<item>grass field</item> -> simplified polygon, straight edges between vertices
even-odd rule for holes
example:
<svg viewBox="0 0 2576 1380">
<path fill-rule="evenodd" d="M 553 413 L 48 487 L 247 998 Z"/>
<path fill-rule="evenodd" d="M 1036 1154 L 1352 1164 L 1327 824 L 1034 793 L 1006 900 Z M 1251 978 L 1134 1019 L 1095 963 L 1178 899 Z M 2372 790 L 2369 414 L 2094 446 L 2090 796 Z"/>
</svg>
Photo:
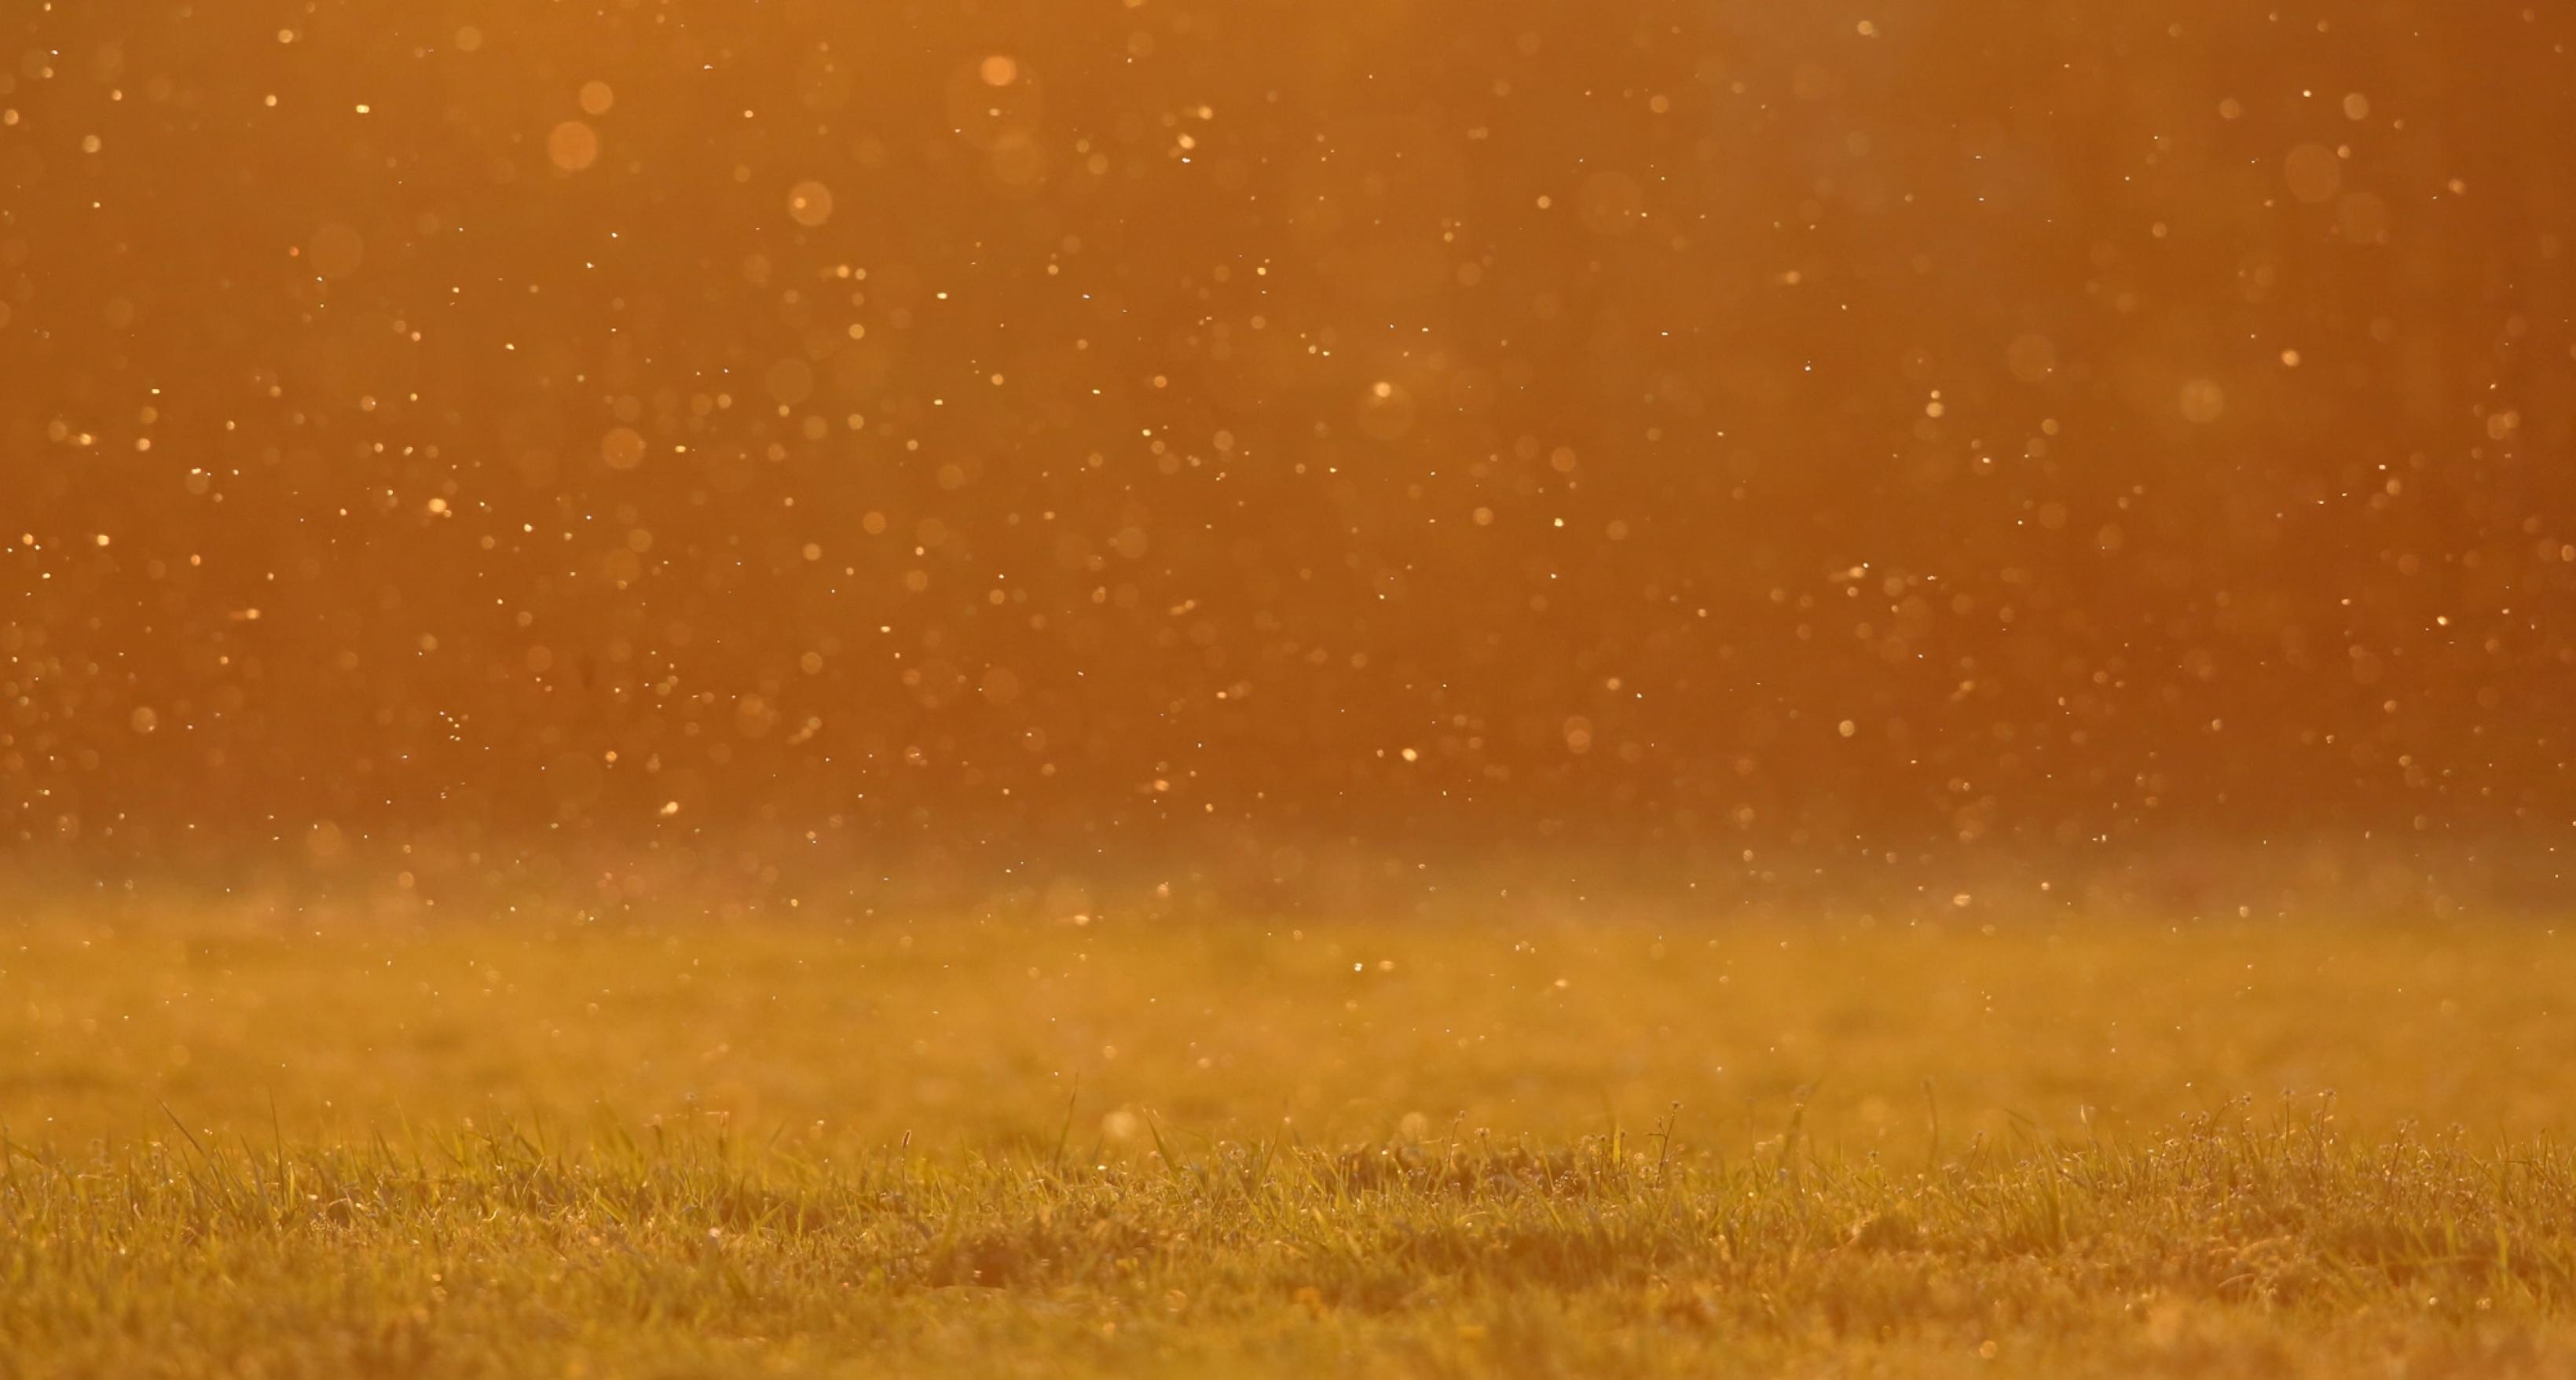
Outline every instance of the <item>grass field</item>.
<svg viewBox="0 0 2576 1380">
<path fill-rule="evenodd" d="M 0 940 L 0 1375 L 1399 1374 L 2576 1374 L 2576 1155 L 2552 1140 L 2576 1106 L 2567 939 L 2540 923 L 2080 922 L 2036 917 L 1905 922 L 1497 921 L 1468 912 L 1382 924 L 580 918 L 135 903 L 30 910 Z"/>
</svg>

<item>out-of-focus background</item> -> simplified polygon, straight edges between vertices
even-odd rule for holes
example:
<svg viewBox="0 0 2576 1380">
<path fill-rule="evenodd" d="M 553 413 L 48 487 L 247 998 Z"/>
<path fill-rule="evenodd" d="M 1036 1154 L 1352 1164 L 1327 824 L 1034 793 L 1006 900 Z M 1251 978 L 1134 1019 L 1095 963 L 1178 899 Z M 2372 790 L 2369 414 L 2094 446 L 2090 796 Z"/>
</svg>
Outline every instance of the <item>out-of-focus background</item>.
<svg viewBox="0 0 2576 1380">
<path fill-rule="evenodd" d="M 2552 892 L 2571 823 L 2576 570 L 2575 10 L 2540 4 L 1930 4 L 956 3 L 55 2 L 0 14 L 0 822 L 25 869 L 329 877 L 422 891 L 526 874 L 638 895 L 704 877 L 751 892 L 817 876 L 1046 886 L 1174 863 L 1239 897 L 1437 872 L 1433 859 L 1596 857 L 1702 884 L 1922 885 L 1986 871 L 2069 879 L 2143 860 L 2193 905 L 2249 857 L 2293 877 L 2448 876 L 2504 897 Z"/>
</svg>

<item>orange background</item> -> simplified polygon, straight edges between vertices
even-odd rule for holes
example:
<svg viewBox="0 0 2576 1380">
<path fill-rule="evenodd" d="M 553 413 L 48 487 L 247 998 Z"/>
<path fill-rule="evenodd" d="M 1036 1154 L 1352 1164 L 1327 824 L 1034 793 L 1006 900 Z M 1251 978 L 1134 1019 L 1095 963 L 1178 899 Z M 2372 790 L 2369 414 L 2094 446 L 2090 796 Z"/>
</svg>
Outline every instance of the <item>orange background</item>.
<svg viewBox="0 0 2576 1380">
<path fill-rule="evenodd" d="M 1919 4 L 984 3 L 136 3 L 11 6 L 0 39 L 0 828 L 26 859 L 296 857 L 409 846 L 421 860 L 649 849 L 680 860 L 944 851 L 988 860 L 1216 849 L 1267 866 L 1334 837 L 1455 847 L 2080 851 L 2170 838 L 2407 835 L 2560 847 L 2570 821 L 2576 260 L 2576 10 L 2503 5 Z"/>
</svg>

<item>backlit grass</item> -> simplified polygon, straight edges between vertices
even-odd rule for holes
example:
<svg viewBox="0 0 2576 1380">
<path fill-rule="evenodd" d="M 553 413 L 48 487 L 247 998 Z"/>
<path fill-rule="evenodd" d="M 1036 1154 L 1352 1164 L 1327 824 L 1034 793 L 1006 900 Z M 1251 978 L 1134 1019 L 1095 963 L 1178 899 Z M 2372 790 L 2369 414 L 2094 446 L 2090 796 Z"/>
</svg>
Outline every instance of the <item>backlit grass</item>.
<svg viewBox="0 0 2576 1380">
<path fill-rule="evenodd" d="M 1513 1374 L 2033 1373 L 2565 1375 L 2576 1365 L 2576 1158 L 2550 1139 L 2570 1106 L 2561 940 L 2544 925 L 1745 924 L 1659 920 L 1151 924 L 430 916 L 129 904 L 31 915 L 0 950 L 0 1374 L 1356 1373 Z"/>
</svg>

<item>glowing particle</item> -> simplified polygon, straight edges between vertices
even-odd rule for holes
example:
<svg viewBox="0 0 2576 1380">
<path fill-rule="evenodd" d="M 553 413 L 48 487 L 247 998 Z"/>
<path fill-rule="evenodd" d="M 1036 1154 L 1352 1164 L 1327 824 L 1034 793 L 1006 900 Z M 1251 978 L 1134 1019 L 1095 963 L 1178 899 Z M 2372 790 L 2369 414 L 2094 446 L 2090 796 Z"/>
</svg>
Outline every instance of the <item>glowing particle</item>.
<svg viewBox="0 0 2576 1380">
<path fill-rule="evenodd" d="M 2292 195 L 2303 204 L 2319 204 L 2333 199 L 2340 187 L 2342 174 L 2339 159 L 2335 151 L 2321 144 L 2309 143 L 2294 147 L 2284 159 L 2284 175 Z"/>
<path fill-rule="evenodd" d="M 799 224 L 808 227 L 818 227 L 829 221 L 834 209 L 834 199 L 831 190 L 820 181 L 806 180 L 796 184 L 790 189 L 787 203 L 790 216 Z"/>
<path fill-rule="evenodd" d="M 596 162 L 600 151 L 599 138 L 591 126 L 581 121 L 567 121 L 557 125 L 550 131 L 547 142 L 549 158 L 556 168 L 568 172 L 587 170 Z"/>
<path fill-rule="evenodd" d="M 613 470 L 625 471 L 635 469 L 645 457 L 647 445 L 643 436 L 633 428 L 621 426 L 610 430 L 603 438 L 600 447 L 603 460 Z"/>
</svg>

